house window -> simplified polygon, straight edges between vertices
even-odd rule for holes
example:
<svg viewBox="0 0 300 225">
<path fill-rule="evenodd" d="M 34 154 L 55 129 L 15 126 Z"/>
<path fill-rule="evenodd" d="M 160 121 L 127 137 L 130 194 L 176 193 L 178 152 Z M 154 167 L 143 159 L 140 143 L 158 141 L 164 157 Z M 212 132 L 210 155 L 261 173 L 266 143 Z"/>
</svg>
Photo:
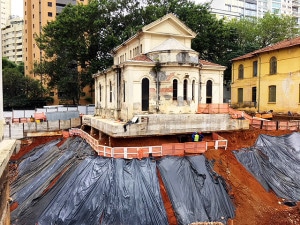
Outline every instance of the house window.
<svg viewBox="0 0 300 225">
<path fill-rule="evenodd" d="M 206 102 L 207 104 L 211 104 L 212 103 L 213 91 L 212 93 L 213 88 L 213 84 L 211 80 L 208 80 L 206 83 Z"/>
<path fill-rule="evenodd" d="M 252 102 L 256 102 L 256 98 L 257 88 L 256 87 L 252 87 Z"/>
<path fill-rule="evenodd" d="M 109 92 L 110 90 L 109 97 L 109 101 L 112 102 L 112 84 L 110 80 L 109 87 Z"/>
<path fill-rule="evenodd" d="M 195 100 L 195 80 L 193 80 L 192 83 L 192 100 Z"/>
<path fill-rule="evenodd" d="M 269 85 L 269 97 L 268 101 L 272 103 L 276 103 L 276 86 L 275 85 L 271 85 L 270 87 Z"/>
<path fill-rule="evenodd" d="M 243 103 L 243 88 L 238 88 L 238 103 Z"/>
<path fill-rule="evenodd" d="M 48 17 L 52 17 L 53 13 L 52 15 L 52 12 L 48 12 Z"/>
<path fill-rule="evenodd" d="M 238 70 L 238 79 L 243 79 L 244 77 L 244 68 L 242 64 L 240 64 Z"/>
<path fill-rule="evenodd" d="M 277 72 L 277 61 L 276 57 L 272 57 L 270 60 L 270 75 L 276 74 Z"/>
<path fill-rule="evenodd" d="M 52 7 L 52 2 L 48 2 L 48 7 Z"/>
<path fill-rule="evenodd" d="M 99 100 L 101 103 L 102 99 L 102 88 L 100 84 L 99 85 Z"/>
<path fill-rule="evenodd" d="M 188 92 L 187 87 L 188 83 L 187 79 L 184 80 L 183 89 L 183 100 L 187 100 L 187 90 Z"/>
<path fill-rule="evenodd" d="M 123 102 L 125 102 L 125 81 L 123 81 Z"/>
<path fill-rule="evenodd" d="M 253 77 L 257 77 L 257 71 L 258 67 L 257 69 L 258 65 L 258 63 L 259 62 L 255 61 L 253 63 Z"/>
<path fill-rule="evenodd" d="M 178 94 L 178 83 L 177 79 L 174 79 L 173 82 L 173 100 L 177 100 Z"/>
</svg>

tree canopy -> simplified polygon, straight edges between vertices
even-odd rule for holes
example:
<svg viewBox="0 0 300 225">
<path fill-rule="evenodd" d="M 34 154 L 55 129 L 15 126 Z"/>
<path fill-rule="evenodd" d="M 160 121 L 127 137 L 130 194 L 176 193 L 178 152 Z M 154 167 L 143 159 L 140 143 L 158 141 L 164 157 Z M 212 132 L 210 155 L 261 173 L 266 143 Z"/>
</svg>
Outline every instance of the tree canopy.
<svg viewBox="0 0 300 225">
<path fill-rule="evenodd" d="M 10 61 L 3 57 L 2 61 L 3 71 L 2 70 L 3 76 L 3 106 L 5 110 L 18 109 L 23 109 L 28 108 L 39 107 L 45 105 L 47 100 L 44 96 L 45 90 L 41 86 L 40 81 L 24 76 L 24 68 L 23 64 L 18 65 Z M 22 71 L 23 73 L 19 72 Z"/>
<path fill-rule="evenodd" d="M 92 74 L 105 69 L 112 65 L 112 49 L 128 39 L 143 27 L 168 13 L 173 13 L 191 29 L 198 34 L 192 43 L 192 48 L 200 53 L 200 58 L 226 66 L 225 79 L 230 80 L 230 59 L 284 39 L 292 37 L 298 34 L 298 30 L 294 29 L 295 21 L 290 17 L 281 17 L 267 13 L 263 19 L 244 18 L 227 21 L 223 19 L 218 19 L 210 13 L 210 4 L 198 4 L 189 0 L 116 0 L 112 1 L 106 0 L 90 0 L 88 5 L 69 5 L 52 21 L 43 27 L 41 35 L 36 38 L 39 47 L 44 53 L 44 59 L 35 66 L 35 73 L 48 74 L 48 86 L 64 90 L 66 97 L 73 100 L 74 104 L 78 103 L 81 91 L 84 86 L 93 84 Z"/>
</svg>

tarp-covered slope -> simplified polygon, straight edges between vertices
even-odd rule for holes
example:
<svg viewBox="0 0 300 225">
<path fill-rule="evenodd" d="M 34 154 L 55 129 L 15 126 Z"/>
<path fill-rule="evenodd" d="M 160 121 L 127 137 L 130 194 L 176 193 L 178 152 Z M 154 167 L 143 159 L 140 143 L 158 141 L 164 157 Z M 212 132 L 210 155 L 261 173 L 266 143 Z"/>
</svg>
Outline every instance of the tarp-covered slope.
<svg viewBox="0 0 300 225">
<path fill-rule="evenodd" d="M 121 224 L 128 225 L 159 225 L 168 224 L 167 214 L 162 199 L 157 173 L 157 162 L 148 158 L 141 160 L 134 159 L 132 160 L 105 158 L 94 156 L 94 152 L 86 142 L 78 138 L 70 138 L 60 147 L 55 146 L 58 142 L 54 141 L 35 149 L 23 158 L 19 165 L 19 176 L 12 185 L 12 193 L 13 203 L 19 206 L 11 213 L 12 224 L 19 225 L 35 224 L 46 225 L 72 224 L 89 225 L 98 224 L 117 225 Z M 226 192 L 221 178 L 211 170 L 211 166 L 203 156 L 186 158 L 172 157 L 164 158 L 158 162 L 158 166 L 178 219 L 178 224 L 186 224 L 203 221 L 222 221 L 226 224 L 227 218 L 234 217 L 234 208 Z"/>
<path fill-rule="evenodd" d="M 222 178 L 215 173 L 212 169 L 212 165 L 207 161 L 203 155 L 188 157 L 165 157 L 158 162 L 158 167 L 170 198 L 179 224 L 189 224 L 193 222 L 213 221 L 217 221 L 225 223 L 226 225 L 228 218 L 234 218 L 234 206 L 226 191 L 226 185 Z"/>
<path fill-rule="evenodd" d="M 300 201 L 300 135 L 297 131 L 291 134 L 280 136 L 260 135 L 255 143 L 252 147 L 234 151 L 234 153 L 239 162 L 250 172 L 251 172 L 267 191 L 272 190 L 276 193 L 277 196 L 285 199 L 288 201 Z"/>
</svg>

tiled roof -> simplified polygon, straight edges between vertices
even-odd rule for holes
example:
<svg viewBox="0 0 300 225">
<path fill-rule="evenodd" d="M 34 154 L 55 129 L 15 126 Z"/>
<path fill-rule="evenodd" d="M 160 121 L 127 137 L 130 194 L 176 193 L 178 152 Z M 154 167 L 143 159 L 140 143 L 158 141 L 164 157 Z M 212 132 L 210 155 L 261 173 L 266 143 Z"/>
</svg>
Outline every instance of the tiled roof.
<svg viewBox="0 0 300 225">
<path fill-rule="evenodd" d="M 249 58 L 253 57 L 258 54 L 266 52 L 268 52 L 281 49 L 288 48 L 294 46 L 300 46 L 300 36 L 293 39 L 288 39 L 277 43 L 258 50 L 254 51 L 250 53 L 248 53 L 242 56 L 237 57 L 231 60 L 234 61 Z"/>
<path fill-rule="evenodd" d="M 206 60 L 200 60 L 202 59 L 199 60 L 200 64 L 210 66 L 223 66 Z"/>
<path fill-rule="evenodd" d="M 144 54 L 140 55 L 138 55 L 131 59 L 130 61 L 141 61 L 148 62 L 152 62 L 152 60 Z"/>
</svg>

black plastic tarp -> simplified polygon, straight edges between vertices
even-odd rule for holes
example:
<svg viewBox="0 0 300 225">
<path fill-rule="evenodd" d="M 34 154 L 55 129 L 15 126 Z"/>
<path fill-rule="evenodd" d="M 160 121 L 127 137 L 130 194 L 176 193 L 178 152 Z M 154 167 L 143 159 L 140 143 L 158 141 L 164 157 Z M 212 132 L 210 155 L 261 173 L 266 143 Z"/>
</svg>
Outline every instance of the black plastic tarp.
<svg viewBox="0 0 300 225">
<path fill-rule="evenodd" d="M 234 206 L 226 190 L 226 186 L 222 178 L 215 173 L 212 169 L 212 164 L 202 155 L 197 156 L 185 157 L 166 157 L 161 159 L 158 163 L 158 167 L 176 214 L 178 224 L 189 224 L 193 222 L 204 222 L 217 221 L 225 223 L 226 225 L 228 218 L 234 218 Z"/>
<path fill-rule="evenodd" d="M 234 151 L 234 154 L 238 160 L 248 171 L 252 173 L 255 177 L 263 186 L 268 191 L 273 190 L 277 196 L 285 199 L 289 201 L 300 201 L 300 136 L 299 132 L 295 132 L 287 135 L 278 136 L 260 135 L 252 147 Z"/>
<path fill-rule="evenodd" d="M 85 155 L 90 155 L 94 153 L 87 143 L 83 142 L 81 138 L 76 138 L 67 140 L 59 149 L 56 145 L 60 140 L 60 139 L 53 141 L 35 148 L 31 152 L 21 159 L 18 170 L 18 177 L 11 185 L 11 196 L 13 203 L 17 203 L 18 207 L 11 214 L 12 224 L 33 224 L 31 219 L 27 220 L 26 218 L 35 215 L 51 201 L 51 199 L 45 199 L 44 205 L 38 205 L 36 208 L 35 205 L 44 195 L 47 188 L 54 179 L 61 173 L 68 171 L 72 166 L 76 166 L 78 163 L 80 158 Z"/>
<path fill-rule="evenodd" d="M 30 225 L 34 224 L 43 225 L 65 225 L 70 224 L 91 225 L 95 224 L 104 225 L 161 225 L 168 224 L 167 216 L 160 190 L 160 186 L 157 174 L 157 165 L 176 215 L 179 224 L 188 224 L 194 222 L 219 221 L 226 224 L 228 218 L 234 218 L 234 207 L 226 191 L 226 186 L 222 178 L 212 170 L 212 164 L 202 156 L 193 156 L 184 158 L 176 157 L 167 157 L 157 161 L 151 158 L 126 160 L 122 159 L 105 158 L 95 155 L 95 151 L 82 138 L 69 138 L 62 146 L 57 147 L 58 140 L 36 148 L 24 157 L 19 164 L 19 176 L 12 185 L 12 198 L 14 203 L 18 203 L 18 207 L 11 214 L 11 225 Z"/>
<path fill-rule="evenodd" d="M 26 175 L 26 184 L 22 186 L 22 180 L 26 173 L 19 171 L 21 175 L 11 187 L 18 189 L 13 191 L 13 200 L 20 205 L 12 214 L 12 224 L 38 224 L 42 225 L 59 224 L 85 224 L 89 225 L 96 224 L 126 224 L 135 225 L 148 224 L 159 225 L 168 224 L 167 216 L 161 196 L 159 184 L 156 172 L 156 162 L 149 159 L 139 160 L 136 159 L 132 160 L 105 158 L 92 156 L 82 157 L 84 160 L 78 160 L 80 157 L 75 153 L 87 148 L 90 149 L 90 146 L 84 142 L 80 143 L 71 141 L 64 145 L 69 147 L 57 154 L 56 148 L 49 148 L 49 146 L 43 146 L 54 154 L 47 153 L 55 158 L 38 172 L 36 171 L 35 164 L 40 165 L 39 159 L 44 160 L 45 157 L 34 157 L 32 155 L 24 160 L 25 164 L 32 169 L 28 169 L 22 166 L 22 170 L 31 171 L 34 176 Z M 45 190 L 58 173 L 64 170 L 67 170 L 50 190 L 45 193 Z M 48 152 L 43 147 L 34 153 L 42 156 L 41 152 Z M 30 160 L 34 160 L 34 163 L 29 163 Z"/>
</svg>

